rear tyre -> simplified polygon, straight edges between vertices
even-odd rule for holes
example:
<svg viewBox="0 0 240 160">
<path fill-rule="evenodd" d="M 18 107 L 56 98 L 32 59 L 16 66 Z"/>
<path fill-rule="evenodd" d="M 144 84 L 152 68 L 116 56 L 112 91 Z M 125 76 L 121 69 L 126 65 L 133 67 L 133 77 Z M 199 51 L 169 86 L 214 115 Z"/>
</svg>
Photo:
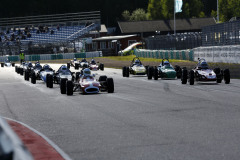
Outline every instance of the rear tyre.
<svg viewBox="0 0 240 160">
<path fill-rule="evenodd" d="M 20 68 L 20 75 L 24 76 L 23 75 L 23 68 Z"/>
<path fill-rule="evenodd" d="M 67 63 L 67 68 L 70 69 L 70 63 Z"/>
<path fill-rule="evenodd" d="M 49 75 L 48 80 L 48 82 L 49 88 L 53 88 L 53 75 Z"/>
<path fill-rule="evenodd" d="M 79 68 L 79 64 L 75 64 L 75 70 L 78 70 Z"/>
<path fill-rule="evenodd" d="M 36 76 L 34 72 L 32 72 L 31 78 L 31 82 L 32 84 L 36 84 Z"/>
<path fill-rule="evenodd" d="M 100 76 L 99 78 L 99 82 L 107 81 L 107 76 L 103 75 L 105 76 Z"/>
<path fill-rule="evenodd" d="M 114 91 L 114 83 L 112 78 L 107 78 L 107 87 L 108 93 L 113 93 Z"/>
<path fill-rule="evenodd" d="M 126 77 L 126 67 L 125 65 L 122 69 L 122 73 L 123 77 Z"/>
<path fill-rule="evenodd" d="M 15 63 L 12 63 L 12 67 L 15 67 Z"/>
<path fill-rule="evenodd" d="M 29 81 L 29 72 L 27 71 L 25 71 L 24 79 L 27 81 Z"/>
<path fill-rule="evenodd" d="M 19 67 L 15 66 L 15 71 L 17 74 L 17 68 Z"/>
<path fill-rule="evenodd" d="M 48 89 L 49 87 L 49 76 L 51 75 L 47 74 L 46 77 L 46 85 Z"/>
<path fill-rule="evenodd" d="M 129 71 L 129 67 L 127 67 L 126 70 L 126 77 L 129 77 L 130 72 Z"/>
<path fill-rule="evenodd" d="M 152 79 L 153 75 L 153 67 L 148 67 L 148 78 L 149 80 Z"/>
<path fill-rule="evenodd" d="M 186 84 L 187 82 L 188 77 L 188 73 L 187 69 L 183 69 L 182 72 L 182 77 L 181 78 L 182 84 Z"/>
<path fill-rule="evenodd" d="M 229 69 L 225 69 L 224 72 L 224 78 L 225 84 L 229 84 L 230 82 L 230 73 Z"/>
<path fill-rule="evenodd" d="M 101 63 L 100 66 L 100 70 L 103 71 L 104 71 L 104 64 Z"/>
<path fill-rule="evenodd" d="M 66 94 L 66 83 L 67 79 L 61 79 L 60 82 L 60 90 L 61 94 Z"/>
<path fill-rule="evenodd" d="M 189 73 L 189 81 L 190 85 L 194 85 L 194 71 L 192 69 Z"/>
<path fill-rule="evenodd" d="M 149 66 L 145 66 L 146 71 L 146 75 L 148 75 L 148 70 Z"/>
<path fill-rule="evenodd" d="M 71 81 L 67 81 L 66 84 L 66 93 L 68 96 L 73 95 L 73 82 Z"/>
<path fill-rule="evenodd" d="M 154 69 L 154 80 L 158 80 L 158 68 L 156 66 Z"/>
<path fill-rule="evenodd" d="M 1 67 L 4 67 L 4 63 L 1 63 Z"/>
<path fill-rule="evenodd" d="M 176 76 L 179 80 L 180 79 L 182 75 L 182 70 L 180 66 L 177 65 L 175 66 Z"/>
</svg>

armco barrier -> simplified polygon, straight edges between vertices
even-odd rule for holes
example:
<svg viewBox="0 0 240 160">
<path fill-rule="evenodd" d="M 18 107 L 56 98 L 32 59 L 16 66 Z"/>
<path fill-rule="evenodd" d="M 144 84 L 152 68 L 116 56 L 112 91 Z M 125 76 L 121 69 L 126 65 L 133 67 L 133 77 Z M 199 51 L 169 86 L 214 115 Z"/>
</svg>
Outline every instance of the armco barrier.
<svg viewBox="0 0 240 160">
<path fill-rule="evenodd" d="M 142 49 L 138 49 L 134 51 L 134 54 L 139 57 L 147 58 L 166 59 L 173 59 L 184 60 L 188 60 L 193 61 L 194 59 L 194 54 L 193 50 L 150 50 Z"/>
<path fill-rule="evenodd" d="M 25 61 L 31 61 L 48 60 L 56 60 L 65 59 L 82 58 L 87 58 L 102 57 L 102 53 L 101 51 L 98 51 L 94 52 L 78 53 L 72 53 L 56 54 L 49 54 L 33 55 L 26 55 L 25 57 Z M 20 60 L 19 56 L 1 56 L 0 58 L 0 62 L 4 62 L 4 60 L 8 58 L 10 61 L 15 62 Z"/>
<path fill-rule="evenodd" d="M 13 131 L 5 120 L 0 117 L 0 152 L 0 159 L 3 160 L 33 160 L 33 159 L 29 151 L 23 145 L 23 144 L 17 136 Z"/>
<path fill-rule="evenodd" d="M 196 62 L 198 58 L 203 58 L 207 60 L 209 62 L 215 62 L 232 63 L 240 63 L 240 45 L 233 45 L 229 46 L 218 46 L 202 47 L 196 48 L 192 51 L 194 51 L 194 59 Z"/>
</svg>

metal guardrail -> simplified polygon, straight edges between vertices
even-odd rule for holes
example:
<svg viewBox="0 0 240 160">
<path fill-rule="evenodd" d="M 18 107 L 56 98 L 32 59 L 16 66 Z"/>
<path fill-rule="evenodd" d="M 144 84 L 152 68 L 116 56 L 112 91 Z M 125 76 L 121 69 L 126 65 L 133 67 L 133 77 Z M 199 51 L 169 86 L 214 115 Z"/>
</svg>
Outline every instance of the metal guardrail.
<svg viewBox="0 0 240 160">
<path fill-rule="evenodd" d="M 231 63 L 235 63 L 240 64 L 240 45 L 230 45 L 226 46 L 216 46 L 202 47 L 196 48 L 192 51 L 194 51 L 194 58 L 196 62 L 197 60 L 197 58 L 203 58 L 207 60 L 209 62 L 216 62 Z"/>
<path fill-rule="evenodd" d="M 194 59 L 194 55 L 193 50 L 150 50 L 142 49 L 138 49 L 134 51 L 134 55 L 138 56 L 139 57 L 148 58 L 165 59 L 171 59 L 186 60 L 193 61 Z"/>
<path fill-rule="evenodd" d="M 49 60 L 58 60 L 65 59 L 82 58 L 87 58 L 102 57 L 102 53 L 101 51 L 98 51 L 94 52 L 78 53 L 72 53 L 56 54 L 49 54 L 33 55 L 26 55 L 25 57 L 25 61 L 32 61 Z M 0 62 L 4 62 L 5 59 L 9 59 L 9 61 L 14 62 L 20 61 L 20 60 L 19 56 L 1 56 L 0 58 Z"/>
<path fill-rule="evenodd" d="M 23 144 L 18 137 L 13 131 L 5 120 L 0 117 L 0 159 L 3 160 L 33 160 L 33 158 L 30 153 Z"/>
</svg>

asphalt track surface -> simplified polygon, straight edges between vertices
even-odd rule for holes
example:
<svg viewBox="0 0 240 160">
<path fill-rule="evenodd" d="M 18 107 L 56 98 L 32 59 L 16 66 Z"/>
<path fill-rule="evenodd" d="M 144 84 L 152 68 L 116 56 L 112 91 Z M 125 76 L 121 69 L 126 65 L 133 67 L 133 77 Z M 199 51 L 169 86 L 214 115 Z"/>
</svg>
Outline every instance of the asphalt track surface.
<svg viewBox="0 0 240 160">
<path fill-rule="evenodd" d="M 111 94 L 105 93 L 90 95 L 85 95 L 75 92 L 73 96 L 60 95 L 60 90 L 58 85 L 54 85 L 53 89 L 48 89 L 43 82 L 39 81 L 35 85 L 28 82 L 24 81 L 23 77 L 15 73 L 14 68 L 0 68 L 0 115 L 6 117 L 20 121 L 34 128 L 49 138 L 71 157 L 73 160 L 210 160 L 239 160 L 240 154 L 240 80 L 231 80 L 231 84 L 196 84 L 193 86 L 181 84 L 180 80 L 149 80 L 145 77 L 130 76 L 130 78 L 123 78 L 121 74 L 121 70 L 106 68 L 104 72 L 97 70 L 98 75 L 106 75 L 114 78 L 115 86 L 115 93 Z M 50 65 L 56 70 L 61 65 Z"/>
</svg>

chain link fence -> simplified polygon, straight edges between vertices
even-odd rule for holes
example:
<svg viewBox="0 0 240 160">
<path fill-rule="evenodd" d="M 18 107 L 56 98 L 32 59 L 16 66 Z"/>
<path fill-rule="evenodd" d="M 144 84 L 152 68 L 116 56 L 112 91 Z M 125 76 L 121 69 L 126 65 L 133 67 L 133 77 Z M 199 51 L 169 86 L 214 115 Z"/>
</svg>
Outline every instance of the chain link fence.
<svg viewBox="0 0 240 160">
<path fill-rule="evenodd" d="M 201 33 L 196 32 L 193 33 L 183 33 L 175 35 L 167 35 L 155 36 L 149 37 L 145 39 L 146 43 L 146 47 L 147 49 L 156 50 L 182 50 L 195 48 L 201 46 L 202 42 L 202 38 Z"/>
<path fill-rule="evenodd" d="M 214 46 L 233 45 L 239 45 L 240 43 L 240 21 L 238 20 L 239 21 L 235 21 L 217 24 L 218 25 L 207 26 L 202 28 L 202 46 Z"/>
</svg>

